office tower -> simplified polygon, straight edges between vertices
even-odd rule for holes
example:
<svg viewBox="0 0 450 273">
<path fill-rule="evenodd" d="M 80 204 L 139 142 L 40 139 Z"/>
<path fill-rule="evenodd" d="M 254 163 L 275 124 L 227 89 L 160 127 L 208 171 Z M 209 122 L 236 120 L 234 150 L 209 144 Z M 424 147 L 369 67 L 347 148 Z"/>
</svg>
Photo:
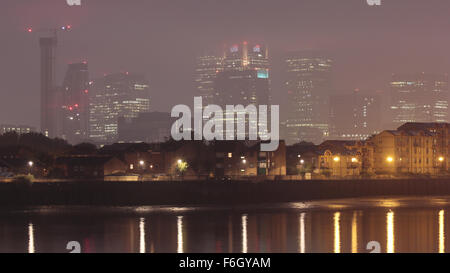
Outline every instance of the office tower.
<svg viewBox="0 0 450 273">
<path fill-rule="evenodd" d="M 251 104 L 256 106 L 258 110 L 258 105 L 269 105 L 269 101 L 270 83 L 267 72 L 262 72 L 259 70 L 245 70 L 241 71 L 226 71 L 219 73 L 216 79 L 215 92 L 215 103 L 219 105 L 224 109 L 226 109 L 226 105 L 242 105 L 245 107 Z M 245 121 L 246 135 L 241 137 L 247 137 L 250 128 L 257 129 L 257 123 L 249 122 L 248 115 L 245 116 L 245 120 L 240 120 L 238 111 L 235 117 L 237 124 Z M 235 128 L 234 136 L 238 136 L 236 130 Z"/>
<path fill-rule="evenodd" d="M 167 141 L 171 136 L 171 129 L 172 125 L 177 119 L 171 117 L 170 113 L 158 112 L 150 112 L 146 113 L 139 113 L 137 117 L 128 119 L 121 117 L 118 120 L 118 141 L 121 142 L 131 143 L 133 142 L 138 143 L 142 142 L 149 143 L 161 143 Z"/>
<path fill-rule="evenodd" d="M 269 71 L 269 55 L 267 46 L 259 44 L 249 44 L 248 42 L 244 42 L 241 44 L 235 44 L 225 49 L 224 57 L 224 71 L 237 71 L 250 70 L 260 70 Z"/>
<path fill-rule="evenodd" d="M 439 75 L 422 73 L 418 74 L 393 75 L 390 83 L 391 99 L 391 110 L 393 125 L 398 126 L 407 122 L 448 122 L 448 75 Z"/>
<path fill-rule="evenodd" d="M 285 60 L 285 76 L 286 74 L 285 86 L 288 96 L 288 110 L 286 124 L 286 140 L 287 144 L 293 144 L 302 141 L 313 142 L 317 144 L 321 142 L 329 133 L 328 125 L 329 109 L 328 99 L 331 94 L 332 86 L 332 59 L 320 52 L 308 51 L 289 53 Z"/>
<path fill-rule="evenodd" d="M 61 114 L 62 138 L 67 140 L 69 143 L 76 144 L 88 139 L 89 111 L 89 76 L 87 63 L 79 63 L 69 64 L 63 83 L 61 90 L 62 103 Z"/>
<path fill-rule="evenodd" d="M 55 65 L 57 41 L 56 37 L 44 37 L 39 39 L 40 47 L 40 88 L 41 96 L 40 100 L 41 112 L 40 118 L 41 132 L 48 137 L 55 137 L 57 133 L 56 128 L 58 107 L 57 96 L 57 89 L 55 86 Z"/>
<path fill-rule="evenodd" d="M 221 106 L 242 104 L 244 107 L 250 104 L 259 105 L 269 105 L 269 100 L 270 82 L 267 73 L 256 70 L 244 70 L 242 71 L 225 71 L 218 74 L 215 83 L 215 102 Z"/>
<path fill-rule="evenodd" d="M 149 83 L 143 75 L 128 73 L 108 74 L 104 78 L 94 81 L 92 85 L 92 93 L 90 99 L 90 138 L 95 142 L 101 144 L 110 143 L 117 140 L 118 132 L 118 117 L 133 118 L 137 117 L 139 113 L 150 112 L 150 104 Z"/>
<path fill-rule="evenodd" d="M 214 104 L 214 81 L 218 73 L 223 70 L 223 57 L 216 56 L 213 54 L 207 54 L 197 57 L 196 69 L 195 74 L 195 79 L 197 91 L 197 95 L 202 97 L 204 105 Z"/>
<path fill-rule="evenodd" d="M 330 103 L 330 121 L 329 126 L 331 139 L 350 140 L 363 140 L 380 131 L 381 127 L 381 109 L 380 96 L 372 92 L 365 92 L 358 90 L 356 90 L 349 94 L 335 95 L 331 96 Z"/>
<path fill-rule="evenodd" d="M 244 41 L 242 45 L 237 44 L 227 48 L 224 54 L 223 71 L 217 74 L 215 82 L 214 102 L 225 109 L 226 105 L 242 105 L 245 107 L 251 104 L 257 107 L 260 105 L 269 105 L 270 95 L 269 64 L 267 47 L 257 44 L 251 45 Z M 234 120 L 238 123 L 245 122 L 246 135 L 241 137 L 247 137 L 250 128 L 257 129 L 258 124 L 249 122 L 249 118 L 247 114 L 244 121 L 239 120 L 240 113 L 237 113 Z M 234 134 L 237 138 L 238 137 L 236 128 Z"/>
</svg>

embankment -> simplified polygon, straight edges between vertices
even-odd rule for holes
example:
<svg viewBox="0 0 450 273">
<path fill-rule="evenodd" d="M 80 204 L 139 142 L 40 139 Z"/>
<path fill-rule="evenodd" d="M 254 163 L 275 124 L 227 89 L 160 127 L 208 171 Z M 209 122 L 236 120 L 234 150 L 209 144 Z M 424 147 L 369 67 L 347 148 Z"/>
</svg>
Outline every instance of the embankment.
<svg viewBox="0 0 450 273">
<path fill-rule="evenodd" d="M 318 181 L 260 182 L 226 181 L 207 181 L 195 182 L 181 181 L 159 182 L 111 182 L 89 181 L 41 182 L 30 185 L 9 183 L 0 183 L 0 206 L 19 205 L 104 205 L 108 206 L 147 205 L 182 205 L 223 204 L 246 204 L 301 201 L 361 197 L 388 196 L 421 196 L 450 195 L 450 179 L 418 179 L 416 180 L 358 180 Z"/>
</svg>

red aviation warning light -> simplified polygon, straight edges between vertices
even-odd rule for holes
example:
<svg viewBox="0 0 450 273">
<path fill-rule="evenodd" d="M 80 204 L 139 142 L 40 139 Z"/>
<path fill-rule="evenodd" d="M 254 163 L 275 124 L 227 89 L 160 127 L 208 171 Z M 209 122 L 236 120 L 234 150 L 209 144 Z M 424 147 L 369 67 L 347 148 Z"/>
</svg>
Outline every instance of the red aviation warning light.
<svg viewBox="0 0 450 273">
<path fill-rule="evenodd" d="M 33 32 L 33 28 L 32 27 L 28 27 L 27 30 L 28 34 L 29 33 Z"/>
</svg>

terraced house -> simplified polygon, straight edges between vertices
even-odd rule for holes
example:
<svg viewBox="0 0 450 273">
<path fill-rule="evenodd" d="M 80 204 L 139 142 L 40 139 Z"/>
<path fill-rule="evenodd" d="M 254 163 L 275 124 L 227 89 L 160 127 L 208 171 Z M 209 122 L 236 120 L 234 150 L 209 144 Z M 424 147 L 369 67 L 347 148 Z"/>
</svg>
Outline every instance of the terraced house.
<svg viewBox="0 0 450 273">
<path fill-rule="evenodd" d="M 372 137 L 367 140 L 368 145 L 373 146 L 373 165 L 371 171 L 376 174 L 418 174 L 435 175 L 445 173 L 449 171 L 449 142 L 450 144 L 449 132 L 450 124 L 446 123 L 407 123 L 395 130 L 386 130 Z"/>
</svg>

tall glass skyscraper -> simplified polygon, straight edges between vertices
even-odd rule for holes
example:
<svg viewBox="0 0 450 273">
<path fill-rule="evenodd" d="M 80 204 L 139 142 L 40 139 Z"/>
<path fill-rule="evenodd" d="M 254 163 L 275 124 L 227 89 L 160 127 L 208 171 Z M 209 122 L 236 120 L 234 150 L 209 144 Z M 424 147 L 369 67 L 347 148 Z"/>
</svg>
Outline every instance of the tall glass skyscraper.
<svg viewBox="0 0 450 273">
<path fill-rule="evenodd" d="M 104 144 L 116 141 L 118 136 L 118 117 L 131 118 L 136 118 L 138 114 L 150 111 L 150 97 L 149 82 L 143 75 L 127 73 L 119 73 L 107 75 L 103 78 L 92 82 L 92 92 L 90 100 L 90 139 L 97 143 Z"/>
<path fill-rule="evenodd" d="M 286 123 L 286 144 L 293 144 L 302 141 L 307 141 L 316 143 L 320 143 L 329 133 L 328 125 L 329 111 L 329 106 L 328 99 L 331 94 L 332 86 L 332 72 L 333 60 L 323 53 L 312 51 L 302 51 L 288 54 L 285 60 L 285 87 L 287 91 L 289 100 L 288 105 L 289 106 Z"/>
<path fill-rule="evenodd" d="M 82 142 L 88 139 L 89 109 L 89 81 L 88 64 L 84 62 L 80 63 L 69 64 L 63 83 L 61 90 L 62 105 L 61 108 L 61 130 L 62 138 L 67 140 L 70 143 L 76 144 L 77 143 Z"/>
<path fill-rule="evenodd" d="M 213 104 L 214 100 L 214 81 L 216 78 L 217 74 L 223 71 L 223 57 L 216 56 L 213 54 L 205 54 L 207 55 L 198 56 L 197 59 L 195 75 L 195 79 L 197 91 L 197 95 L 202 97 L 203 101 L 203 104 L 207 105 L 209 104 Z"/>
<path fill-rule="evenodd" d="M 422 73 L 420 74 L 412 74 L 398 75 L 394 74 L 390 83 L 391 99 L 391 109 L 393 125 L 399 126 L 407 122 L 448 122 L 448 102 L 449 98 L 448 81 L 448 76 L 444 75 L 428 74 Z"/>
</svg>

